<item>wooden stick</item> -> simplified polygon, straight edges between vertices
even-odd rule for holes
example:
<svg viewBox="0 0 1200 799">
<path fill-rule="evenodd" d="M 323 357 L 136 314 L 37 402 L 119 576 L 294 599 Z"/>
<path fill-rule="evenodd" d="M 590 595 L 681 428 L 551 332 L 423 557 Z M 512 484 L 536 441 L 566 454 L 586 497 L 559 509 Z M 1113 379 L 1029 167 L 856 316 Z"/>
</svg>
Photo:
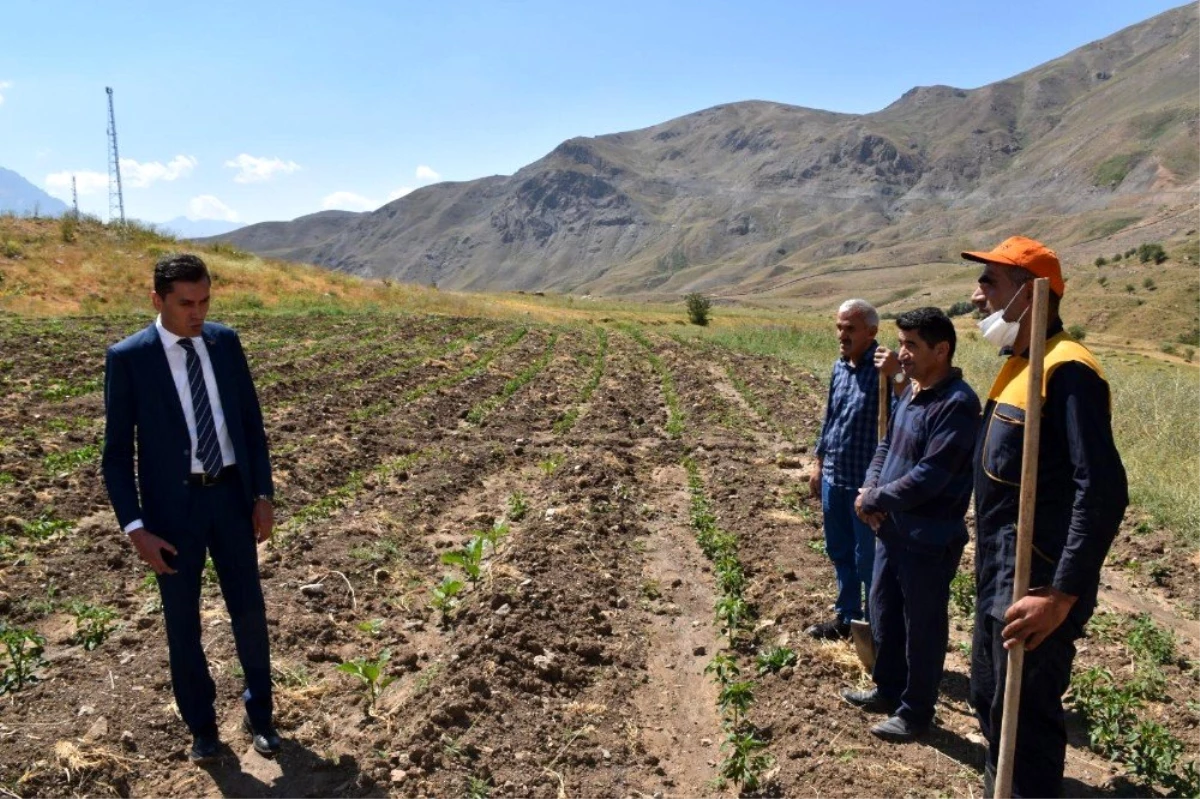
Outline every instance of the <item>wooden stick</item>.
<svg viewBox="0 0 1200 799">
<path fill-rule="evenodd" d="M 1048 279 L 1042 278 L 1034 280 L 1030 343 L 1029 344 L 1028 385 L 1026 404 L 1012 604 L 1026 596 L 1029 588 L 1033 530 L 1035 513 L 1042 402 L 1042 389 L 1047 322 L 1046 313 L 1048 302 Z M 1012 782 L 1025 649 L 1023 641 L 1018 641 L 1007 653 L 1007 670 L 1004 694 L 1002 722 L 994 797 L 998 799 L 1009 799 L 1012 795 Z"/>
<path fill-rule="evenodd" d="M 878 391 L 879 403 L 877 429 L 878 440 L 881 441 L 885 438 L 887 434 L 890 399 L 890 380 L 885 375 L 881 369 L 878 373 Z"/>
</svg>

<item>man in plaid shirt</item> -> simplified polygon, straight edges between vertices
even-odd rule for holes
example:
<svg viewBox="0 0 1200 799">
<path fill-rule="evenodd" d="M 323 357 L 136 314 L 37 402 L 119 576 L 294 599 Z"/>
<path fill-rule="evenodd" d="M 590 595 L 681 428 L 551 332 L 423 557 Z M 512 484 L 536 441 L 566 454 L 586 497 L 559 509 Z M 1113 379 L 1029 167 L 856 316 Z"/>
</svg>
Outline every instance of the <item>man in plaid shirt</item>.
<svg viewBox="0 0 1200 799">
<path fill-rule="evenodd" d="M 817 449 L 817 468 L 808 476 L 813 494 L 821 493 L 826 550 L 834 566 L 838 588 L 834 619 L 810 626 L 805 633 L 817 638 L 833 639 L 850 637 L 849 621 L 866 618 L 868 609 L 864 596 L 869 596 L 875 546 L 873 531 L 855 515 L 854 503 L 877 447 L 877 423 L 879 407 L 878 379 L 902 375 L 896 356 L 879 347 L 875 339 L 879 321 L 877 310 L 863 299 L 851 299 L 841 304 L 836 317 L 840 356 L 833 366 L 826 411 Z M 883 357 L 879 370 L 875 363 L 877 349 Z"/>
</svg>

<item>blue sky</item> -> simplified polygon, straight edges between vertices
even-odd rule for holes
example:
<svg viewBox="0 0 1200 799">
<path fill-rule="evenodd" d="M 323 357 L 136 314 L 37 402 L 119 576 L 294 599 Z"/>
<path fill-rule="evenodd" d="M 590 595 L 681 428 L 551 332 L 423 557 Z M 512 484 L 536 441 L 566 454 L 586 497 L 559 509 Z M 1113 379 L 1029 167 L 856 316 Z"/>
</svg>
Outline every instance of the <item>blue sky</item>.
<svg viewBox="0 0 1200 799">
<path fill-rule="evenodd" d="M 933 2 L 918 0 L 679 2 L 367 2 L 119 2 L 8 0 L 0 13 L 0 164 L 69 201 L 71 173 L 79 177 L 81 210 L 107 218 L 106 85 L 114 88 L 127 215 L 155 222 L 181 216 L 249 222 L 290 218 L 328 208 L 368 210 L 428 183 L 509 173 L 541 157 L 565 139 L 641 128 L 722 103 L 755 98 L 855 114 L 879 110 L 916 85 L 943 84 L 971 89 L 1004 79 L 1178 5 L 1160 0 L 1036 0 Z"/>
</svg>

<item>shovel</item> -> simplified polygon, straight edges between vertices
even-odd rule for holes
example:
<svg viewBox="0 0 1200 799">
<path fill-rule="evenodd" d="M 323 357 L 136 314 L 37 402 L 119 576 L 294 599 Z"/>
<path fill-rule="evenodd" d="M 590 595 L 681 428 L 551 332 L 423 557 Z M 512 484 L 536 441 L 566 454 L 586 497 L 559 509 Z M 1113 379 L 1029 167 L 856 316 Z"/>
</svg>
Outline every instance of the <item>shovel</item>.
<svg viewBox="0 0 1200 799">
<path fill-rule="evenodd" d="M 870 623 L 863 620 L 852 620 L 850 624 L 851 638 L 858 658 L 865 669 L 869 672 L 873 671 L 876 658 L 875 647 Z M 879 410 L 878 408 L 877 434 L 878 440 L 882 440 L 887 434 L 890 398 L 890 391 L 889 382 L 880 371 L 878 379 Z"/>
</svg>

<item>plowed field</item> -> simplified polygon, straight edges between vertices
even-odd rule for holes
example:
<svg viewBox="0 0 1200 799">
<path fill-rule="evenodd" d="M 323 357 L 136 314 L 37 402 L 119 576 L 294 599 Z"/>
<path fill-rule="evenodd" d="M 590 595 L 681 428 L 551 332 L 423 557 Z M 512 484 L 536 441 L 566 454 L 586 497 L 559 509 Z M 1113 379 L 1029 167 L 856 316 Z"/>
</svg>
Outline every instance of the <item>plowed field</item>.
<svg viewBox="0 0 1200 799">
<path fill-rule="evenodd" d="M 216 766 L 196 769 L 184 758 L 189 738 L 173 707 L 158 592 L 116 525 L 99 474 L 104 348 L 145 324 L 132 318 L 0 321 L 0 618 L 46 639 L 32 681 L 0 694 L 0 785 L 6 795 L 337 796 L 732 796 L 744 786 L 720 777 L 736 750 L 725 739 L 731 720 L 764 746 L 744 750 L 752 792 L 787 796 L 979 795 L 982 748 L 966 699 L 970 619 L 957 607 L 936 731 L 919 745 L 884 745 L 866 732 L 874 719 L 840 701 L 839 689 L 866 683 L 849 644 L 811 641 L 801 630 L 827 617 L 834 593 L 832 569 L 823 553 L 819 510 L 803 480 L 824 405 L 824 380 L 778 362 L 620 326 L 550 327 L 442 317 L 351 315 L 235 318 L 254 371 L 271 441 L 277 491 L 277 535 L 260 549 L 284 750 L 274 761 L 258 757 L 241 731 L 240 672 L 215 578 L 204 587 L 205 645 L 218 688 L 223 754 Z M 1126 536 L 1113 557 L 1130 559 L 1157 545 L 1165 570 L 1132 586 L 1125 571 L 1109 575 L 1105 632 L 1081 642 L 1077 671 L 1102 663 L 1118 674 L 1130 667 L 1121 632 L 1139 611 L 1176 630 L 1181 655 L 1195 648 L 1195 623 L 1178 616 L 1180 597 L 1194 604 L 1194 565 L 1150 538 Z M 1198 718 L 1193 663 L 1166 663 L 1162 697 L 1142 709 L 1194 748 Z M 1074 718 L 1068 792 L 1104 796 L 1131 790 L 1116 767 L 1089 751 L 1082 723 Z M 738 712 L 707 665 L 724 652 L 754 696 Z M 778 645 L 795 651 L 795 663 L 759 673 L 755 656 Z M 462 550 L 479 537 L 478 579 L 442 557 Z M 377 694 L 338 664 L 381 665 Z M 439 610 L 432 591 L 449 575 L 462 589 Z M 730 563 L 738 565 L 742 582 L 731 587 Z M 713 543 L 735 561 L 712 560 Z"/>
</svg>

